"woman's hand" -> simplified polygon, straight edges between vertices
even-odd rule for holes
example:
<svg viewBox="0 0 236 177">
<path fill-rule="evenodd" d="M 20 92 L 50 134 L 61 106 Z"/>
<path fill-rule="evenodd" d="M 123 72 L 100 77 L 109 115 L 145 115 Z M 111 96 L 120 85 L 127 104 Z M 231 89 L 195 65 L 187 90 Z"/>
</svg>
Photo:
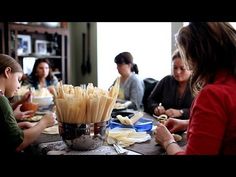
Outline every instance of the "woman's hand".
<svg viewBox="0 0 236 177">
<path fill-rule="evenodd" d="M 180 110 L 169 108 L 171 109 L 166 110 L 165 113 L 168 117 L 181 117 L 182 115 L 180 111 Z"/>
<path fill-rule="evenodd" d="M 156 133 L 155 138 L 156 142 L 158 143 L 165 149 L 167 154 L 173 155 L 182 151 L 184 150 L 176 143 L 176 142 L 173 136 L 167 128 L 166 126 L 160 123 L 156 125 L 158 126 L 157 127 L 155 133 Z"/>
<path fill-rule="evenodd" d="M 185 131 L 187 129 L 189 122 L 189 120 L 182 120 L 173 118 L 169 118 L 169 120 L 168 118 L 164 125 L 168 128 L 171 133 L 174 133 L 180 131 Z"/>
<path fill-rule="evenodd" d="M 154 110 L 154 114 L 158 116 L 162 114 L 165 114 L 166 110 L 165 109 L 161 104 L 161 102 Z"/>
<path fill-rule="evenodd" d="M 20 109 L 20 107 L 23 105 L 21 104 L 17 106 L 16 109 L 12 112 L 14 113 L 14 117 L 18 120 L 20 120 L 31 117 L 31 116 L 33 112 L 34 111 L 28 111 L 22 112 Z"/>
<path fill-rule="evenodd" d="M 164 147 L 166 146 L 166 143 L 170 142 L 172 139 L 174 142 L 174 138 L 173 136 L 167 128 L 166 126 L 160 123 L 159 124 L 158 122 L 157 127 L 155 131 L 155 139 L 157 143 L 158 143 Z"/>
</svg>

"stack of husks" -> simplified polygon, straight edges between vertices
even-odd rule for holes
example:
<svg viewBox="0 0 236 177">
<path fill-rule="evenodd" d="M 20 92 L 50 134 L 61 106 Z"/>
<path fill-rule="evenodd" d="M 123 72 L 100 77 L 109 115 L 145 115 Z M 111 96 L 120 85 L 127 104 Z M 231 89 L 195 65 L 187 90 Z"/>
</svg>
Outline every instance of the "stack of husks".
<svg viewBox="0 0 236 177">
<path fill-rule="evenodd" d="M 115 84 L 108 91 L 104 90 L 94 87 L 92 83 L 88 83 L 87 88 L 84 88 L 77 86 L 59 84 L 59 85 L 56 89 L 56 93 L 54 94 L 55 98 L 56 110 L 59 123 L 60 122 L 68 123 L 72 124 L 89 123 L 95 123 L 107 121 L 110 119 L 112 110 L 114 107 L 119 91 L 119 86 L 121 80 L 117 79 Z"/>
</svg>

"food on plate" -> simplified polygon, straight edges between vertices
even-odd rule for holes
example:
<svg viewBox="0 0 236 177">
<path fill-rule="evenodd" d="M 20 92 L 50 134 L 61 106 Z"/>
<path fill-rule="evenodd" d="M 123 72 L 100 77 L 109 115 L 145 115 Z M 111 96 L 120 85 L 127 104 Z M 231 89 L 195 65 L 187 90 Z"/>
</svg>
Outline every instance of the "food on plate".
<svg viewBox="0 0 236 177">
<path fill-rule="evenodd" d="M 112 129 L 107 132 L 107 136 L 108 144 L 114 144 L 110 141 L 109 143 L 109 139 L 113 139 L 116 142 L 123 147 L 127 147 L 135 143 L 138 143 L 145 142 L 151 139 L 151 135 L 146 132 L 138 132 L 135 130 L 131 128 L 116 128 Z"/>
<path fill-rule="evenodd" d="M 129 118 L 126 116 L 122 117 L 124 116 L 118 115 L 116 116 L 122 124 L 127 125 L 132 125 L 138 121 L 142 116 L 143 118 L 143 113 L 141 112 L 136 113 L 135 115 L 130 118 Z"/>
<path fill-rule="evenodd" d="M 163 114 L 162 114 L 159 116 L 157 116 L 153 114 L 153 118 L 154 116 L 159 122 L 163 124 L 167 121 L 168 117 L 167 115 Z"/>
<path fill-rule="evenodd" d="M 126 109 L 126 107 L 124 103 L 121 103 L 117 102 L 116 104 L 115 102 L 114 109 Z"/>
<path fill-rule="evenodd" d="M 168 116 L 164 114 L 162 114 L 159 116 L 159 120 L 167 120 Z"/>
<path fill-rule="evenodd" d="M 22 119 L 22 121 L 26 121 L 35 122 L 41 120 L 43 116 L 41 115 L 35 115 L 35 116 L 27 118 Z"/>
<path fill-rule="evenodd" d="M 59 134 L 59 132 L 58 125 L 54 125 L 54 126 L 46 128 L 47 129 L 44 129 L 43 133 L 46 134 Z"/>
</svg>

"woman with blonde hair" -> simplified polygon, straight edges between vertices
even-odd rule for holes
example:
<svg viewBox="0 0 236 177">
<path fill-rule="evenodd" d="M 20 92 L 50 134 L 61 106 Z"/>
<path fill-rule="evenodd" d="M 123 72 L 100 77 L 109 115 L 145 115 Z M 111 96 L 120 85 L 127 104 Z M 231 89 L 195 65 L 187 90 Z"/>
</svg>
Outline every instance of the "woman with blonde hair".
<svg viewBox="0 0 236 177">
<path fill-rule="evenodd" d="M 165 113 L 169 117 L 173 117 L 181 119 L 189 119 L 189 111 L 193 98 L 193 96 L 190 90 L 190 78 L 192 71 L 188 67 L 180 55 L 179 50 L 175 50 L 172 55 L 172 74 L 165 77 L 157 83 L 147 100 L 148 106 L 148 113 L 154 114 L 158 116 Z"/>
</svg>

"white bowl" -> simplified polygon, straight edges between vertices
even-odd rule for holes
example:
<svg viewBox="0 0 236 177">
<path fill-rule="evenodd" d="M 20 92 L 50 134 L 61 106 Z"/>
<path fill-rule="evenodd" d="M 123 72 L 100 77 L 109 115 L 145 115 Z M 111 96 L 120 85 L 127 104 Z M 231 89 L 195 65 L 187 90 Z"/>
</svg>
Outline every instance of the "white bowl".
<svg viewBox="0 0 236 177">
<path fill-rule="evenodd" d="M 38 103 L 39 106 L 48 106 L 52 104 L 53 104 L 53 97 L 51 96 L 42 97 L 38 96 L 34 96 L 32 100 L 32 102 L 37 103 Z"/>
</svg>

